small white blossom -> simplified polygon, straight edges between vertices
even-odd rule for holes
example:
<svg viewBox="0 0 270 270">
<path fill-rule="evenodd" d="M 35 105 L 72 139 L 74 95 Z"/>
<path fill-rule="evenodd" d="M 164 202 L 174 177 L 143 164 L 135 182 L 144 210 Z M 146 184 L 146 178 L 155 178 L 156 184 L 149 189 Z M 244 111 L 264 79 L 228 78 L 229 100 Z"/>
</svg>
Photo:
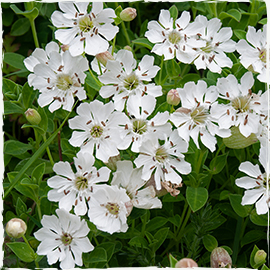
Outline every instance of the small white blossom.
<svg viewBox="0 0 270 270">
<path fill-rule="evenodd" d="M 132 94 L 138 97 L 142 96 L 146 94 L 156 97 L 162 95 L 162 87 L 158 86 L 153 83 L 144 83 L 144 81 L 149 82 L 155 77 L 160 68 L 154 65 L 154 56 L 145 55 L 137 66 L 136 60 L 135 60 L 131 51 L 125 50 L 120 50 L 115 57 L 115 61 L 108 60 L 106 67 L 107 71 L 103 73 L 103 75 L 99 76 L 99 80 L 105 85 L 101 87 L 99 92 L 102 97 L 105 98 L 113 97 L 114 102 L 116 110 L 123 111 L 125 103 Z"/>
<path fill-rule="evenodd" d="M 113 18 L 116 17 L 114 10 L 110 8 L 103 9 L 103 2 L 93 2 L 91 10 L 88 14 L 87 9 L 90 2 L 59 2 L 59 6 L 63 13 L 59 11 L 55 11 L 51 17 L 53 25 L 61 29 L 55 30 L 55 37 L 62 43 L 68 45 L 71 55 L 75 56 L 80 55 L 84 52 L 90 55 L 94 55 L 106 51 L 110 44 L 107 42 L 113 39 L 119 30 L 117 26 L 112 26 Z"/>
<path fill-rule="evenodd" d="M 53 170 L 58 174 L 48 179 L 48 185 L 54 189 L 48 192 L 48 199 L 51 201 L 59 201 L 59 207 L 69 211 L 70 211 L 74 205 L 74 211 L 76 215 L 85 215 L 87 211 L 86 199 L 88 202 L 91 196 L 95 190 L 96 185 L 94 184 L 101 182 L 105 182 L 109 180 L 110 171 L 107 167 L 103 167 L 98 170 L 93 165 L 95 160 L 93 156 L 89 153 L 81 153 L 80 151 L 74 159 L 75 166 L 78 172 L 74 173 L 69 163 L 61 161 L 54 165 Z"/>
<path fill-rule="evenodd" d="M 230 131 L 221 129 L 218 125 L 215 124 L 216 120 L 215 114 L 211 113 L 210 108 L 216 102 L 218 95 L 215 87 L 211 86 L 207 89 L 207 84 L 203 81 L 199 79 L 197 85 L 193 82 L 189 82 L 184 85 L 184 88 L 177 88 L 181 101 L 181 107 L 174 112 L 171 116 L 170 119 L 177 128 L 179 136 L 181 137 L 188 143 L 191 136 L 198 149 L 199 147 L 198 139 L 199 135 L 202 143 L 213 152 L 215 150 L 216 140 L 215 136 L 216 134 L 222 137 L 226 137 L 230 136 Z"/>
<path fill-rule="evenodd" d="M 110 157 L 119 155 L 118 146 L 122 141 L 120 134 L 121 131 L 128 122 L 127 116 L 123 113 L 114 110 L 114 104 L 111 102 L 105 104 L 95 99 L 92 103 L 82 103 L 77 109 L 78 116 L 75 116 L 73 119 L 69 120 L 69 127 L 72 129 L 76 129 L 81 131 L 74 131 L 70 140 L 69 139 L 70 144 L 77 147 L 81 147 L 81 152 L 87 152 L 91 154 L 95 152 L 95 157 L 106 163 Z"/>
<path fill-rule="evenodd" d="M 151 139 L 144 142 L 141 147 L 139 156 L 135 160 L 134 162 L 138 168 L 142 167 L 142 179 L 149 180 L 154 171 L 154 177 L 157 191 L 161 189 L 161 181 L 165 181 L 170 182 L 174 184 L 180 184 L 182 181 L 182 177 L 177 173 L 186 174 L 191 173 L 191 165 L 184 160 L 184 156 L 182 153 L 186 152 L 188 148 L 188 144 L 178 135 L 177 130 L 174 130 L 170 135 L 169 139 L 165 138 L 165 142 L 161 145 L 157 139 Z"/>
<path fill-rule="evenodd" d="M 98 189 L 95 193 L 91 198 L 89 202 L 89 210 L 88 214 L 90 221 L 96 225 L 97 229 L 107 232 L 111 234 L 118 232 L 126 232 L 128 228 L 127 221 L 128 210 L 126 206 L 128 206 L 130 202 L 130 198 L 126 193 L 125 189 L 114 186 L 103 185 L 102 188 Z"/>
<path fill-rule="evenodd" d="M 117 161 L 117 170 L 114 174 L 114 176 L 112 180 L 111 185 L 116 185 L 125 189 L 128 196 L 129 196 L 134 207 L 146 209 L 161 208 L 162 204 L 160 200 L 156 197 L 156 193 L 154 188 L 152 185 L 147 187 L 142 188 L 146 183 L 146 181 L 142 179 L 142 170 L 137 168 L 133 170 L 133 165 L 131 161 L 126 160 L 122 161 Z"/>
<path fill-rule="evenodd" d="M 233 64 L 230 58 L 226 56 L 225 52 L 231 52 L 235 51 L 235 42 L 231 38 L 233 34 L 231 27 L 225 27 L 221 28 L 221 22 L 218 18 L 214 18 L 208 21 L 206 17 L 198 14 L 194 22 L 197 22 L 204 26 L 204 27 L 198 30 L 197 35 L 197 39 L 201 40 L 206 42 L 206 44 L 197 49 L 196 58 L 194 62 L 197 69 L 204 69 L 208 68 L 210 71 L 217 73 L 221 73 L 223 67 L 227 67 L 231 68 Z"/>
<path fill-rule="evenodd" d="M 37 255 L 47 255 L 48 263 L 51 265 L 55 263 L 59 260 L 60 262 L 60 268 L 65 269 L 71 269 L 75 267 L 75 264 L 79 266 L 83 265 L 82 257 L 82 253 L 87 253 L 93 250 L 94 246 L 90 242 L 87 235 L 90 231 L 85 220 L 81 220 L 78 216 L 69 213 L 63 209 L 56 209 L 57 218 L 55 215 L 49 216 L 45 214 L 42 218 L 41 223 L 43 227 L 34 233 L 35 238 L 41 242 L 37 249 Z"/>
<path fill-rule="evenodd" d="M 265 23 L 263 29 L 258 29 L 257 33 L 255 28 L 251 26 L 248 26 L 248 30 L 246 36 L 247 41 L 242 39 L 237 43 L 236 48 L 240 56 L 240 61 L 242 65 L 246 68 L 260 74 L 256 77 L 262 82 L 267 82 L 267 78 L 270 74 L 269 71 L 267 75 L 267 40 L 266 36 L 267 30 L 267 26 Z"/>
</svg>

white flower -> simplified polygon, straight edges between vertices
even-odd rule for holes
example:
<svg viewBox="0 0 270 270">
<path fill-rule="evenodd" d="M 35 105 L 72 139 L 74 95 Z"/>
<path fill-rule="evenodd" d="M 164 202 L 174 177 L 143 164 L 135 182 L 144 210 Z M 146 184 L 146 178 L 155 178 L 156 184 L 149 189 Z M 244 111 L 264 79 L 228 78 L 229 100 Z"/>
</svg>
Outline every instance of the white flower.
<svg viewBox="0 0 270 270">
<path fill-rule="evenodd" d="M 161 189 L 161 181 L 167 181 L 172 183 L 177 184 L 181 183 L 182 179 L 178 172 L 182 174 L 187 174 L 191 172 L 191 165 L 184 160 L 184 156 L 182 153 L 187 151 L 188 145 L 183 139 L 178 136 L 177 130 L 174 130 L 170 135 L 169 139 L 165 138 L 165 142 L 162 146 L 157 139 L 149 139 L 143 143 L 140 149 L 140 155 L 136 158 L 134 162 L 138 168 L 142 167 L 142 179 L 149 180 L 154 171 L 154 177 L 157 191 Z"/>
<path fill-rule="evenodd" d="M 78 116 L 75 116 L 73 119 L 69 120 L 69 125 L 71 129 L 77 129 L 82 131 L 74 131 L 70 140 L 69 141 L 71 145 L 81 147 L 81 151 L 93 154 L 95 146 L 95 156 L 104 162 L 108 161 L 109 157 L 115 156 L 119 155 L 118 146 L 122 141 L 120 137 L 120 133 L 129 120 L 124 113 L 114 111 L 114 104 L 111 102 L 105 104 L 95 99 L 92 103 L 82 103 L 77 109 Z"/>
<path fill-rule="evenodd" d="M 109 46 L 108 40 L 112 40 L 120 29 L 118 27 L 111 24 L 114 20 L 115 14 L 114 10 L 110 8 L 103 9 L 103 2 L 93 2 L 91 11 L 88 14 L 87 9 L 90 2 L 71 3 L 73 2 L 59 2 L 59 7 L 64 13 L 57 11 L 54 12 L 51 17 L 53 25 L 60 29 L 56 30 L 55 35 L 56 39 L 60 41 L 61 43 L 69 45 L 69 51 L 74 56 L 80 55 L 84 52 L 90 55 L 94 55 L 106 51 Z"/>
<path fill-rule="evenodd" d="M 86 76 L 84 72 L 88 69 L 88 63 L 87 59 L 80 56 L 76 57 L 72 57 L 69 51 L 62 53 L 55 51 L 50 51 L 50 57 L 46 63 L 40 63 L 35 65 L 33 69 L 35 77 L 30 80 L 34 88 L 39 90 L 41 94 L 39 95 L 38 102 L 41 107 L 43 107 L 50 104 L 49 109 L 52 112 L 58 109 L 62 106 L 64 110 L 71 111 L 74 103 L 74 96 L 77 96 L 79 100 L 86 99 L 86 94 L 81 84 L 84 82 Z"/>
<path fill-rule="evenodd" d="M 162 113 L 158 112 L 152 119 L 146 119 L 151 115 L 155 108 L 156 101 L 153 96 L 148 95 L 140 98 L 133 96 L 130 97 L 127 103 L 127 108 L 128 114 L 131 118 L 127 124 L 126 123 L 125 129 L 121 132 L 123 140 L 121 144 L 119 145 L 119 149 L 127 149 L 132 142 L 131 150 L 134 152 L 139 152 L 139 149 L 143 142 L 151 138 L 157 138 L 162 139 L 166 133 L 168 136 L 171 131 L 171 125 L 168 121 L 169 117 L 169 112 L 164 112 Z"/>
<path fill-rule="evenodd" d="M 156 193 L 154 187 L 150 186 L 140 189 L 142 187 L 146 184 L 146 181 L 142 179 L 142 170 L 137 168 L 133 170 L 133 165 L 131 161 L 126 160 L 122 161 L 117 161 L 117 170 L 114 174 L 114 176 L 112 180 L 111 185 L 116 185 L 125 189 L 128 195 L 129 196 L 134 207 L 146 209 L 161 208 L 162 204 L 160 200 L 156 197 Z"/>
<path fill-rule="evenodd" d="M 78 216 L 69 213 L 63 209 L 57 209 L 56 212 L 58 216 L 57 218 L 55 215 L 50 216 L 44 215 L 41 221 L 43 227 L 34 233 L 35 238 L 41 242 L 37 250 L 37 255 L 46 255 L 50 265 L 56 263 L 59 259 L 60 263 L 60 268 L 65 269 L 69 269 L 74 268 L 75 264 L 79 266 L 83 265 L 82 257 L 82 253 L 86 253 L 91 251 L 95 248 L 90 242 L 87 236 L 89 229 L 85 220 L 81 220 Z"/>
<path fill-rule="evenodd" d="M 93 156 L 89 153 L 81 153 L 80 151 L 74 159 L 75 166 L 78 172 L 74 173 L 69 163 L 60 161 L 54 165 L 53 169 L 58 175 L 51 177 L 48 181 L 48 185 L 54 189 L 48 192 L 48 199 L 51 201 L 59 201 L 59 207 L 69 211 L 70 211 L 74 205 L 74 211 L 76 215 L 85 215 L 87 211 L 86 199 L 88 202 L 91 196 L 95 191 L 96 183 L 108 181 L 110 173 L 110 171 L 107 167 L 103 167 L 98 170 L 93 166 L 95 160 Z"/>
<path fill-rule="evenodd" d="M 54 52 L 59 52 L 59 47 L 57 43 L 52 41 L 46 45 L 45 50 L 44 50 L 40 48 L 36 48 L 32 54 L 28 57 L 23 60 L 25 66 L 30 72 L 34 72 L 34 67 L 38 64 L 47 64 L 48 66 L 48 61 L 50 58 L 50 56 L 51 52 L 56 51 Z M 36 75 L 32 73 L 28 75 L 28 83 L 31 87 L 32 86 L 32 82 Z"/>
<path fill-rule="evenodd" d="M 174 25 L 173 19 L 170 15 L 169 10 L 161 10 L 159 17 L 159 21 L 150 21 L 148 24 L 148 30 L 145 34 L 149 41 L 155 44 L 152 50 L 156 54 L 161 56 L 164 55 L 164 60 L 172 59 L 176 56 L 179 61 L 186 63 L 191 63 L 194 59 L 196 51 L 192 49 L 203 45 L 206 42 L 197 41 L 194 37 L 198 30 L 200 26 L 198 23 L 194 23 L 190 24 L 190 14 L 186 11 L 182 12 L 181 17 L 175 21 L 175 28 Z"/>
<path fill-rule="evenodd" d="M 189 82 L 184 85 L 184 88 L 177 88 L 181 101 L 181 107 L 174 112 L 171 116 L 170 119 L 177 128 L 179 136 L 181 137 L 188 143 L 191 136 L 198 149 L 199 147 L 198 139 L 199 135 L 202 143 L 213 152 L 215 150 L 216 140 L 215 136 L 216 134 L 222 137 L 227 137 L 231 134 L 229 130 L 222 130 L 213 122 L 217 122 L 214 114 L 210 113 L 210 108 L 214 103 L 217 99 L 218 93 L 213 85 L 207 88 L 207 84 L 203 81 L 199 80 L 197 85 L 193 82 Z"/>
<path fill-rule="evenodd" d="M 105 85 L 101 87 L 99 93 L 103 98 L 107 98 L 113 96 L 114 101 L 116 110 L 123 111 L 126 100 L 132 95 L 134 95 L 137 97 L 147 94 L 156 97 L 162 95 L 162 86 L 157 86 L 153 83 L 149 83 L 145 84 L 144 81 L 150 82 L 156 75 L 160 68 L 158 66 L 154 66 L 154 56 L 145 55 L 142 59 L 137 68 L 136 60 L 135 60 L 131 51 L 125 50 L 120 50 L 115 57 L 115 61 L 108 60 L 106 67 L 107 71 L 103 75 L 99 76 L 99 80 Z"/>
<path fill-rule="evenodd" d="M 213 72 L 217 73 L 221 73 L 221 67 L 232 67 L 233 63 L 230 58 L 226 56 L 225 52 L 233 52 L 235 49 L 235 42 L 230 39 L 233 33 L 231 27 L 225 27 L 221 28 L 221 23 L 218 18 L 214 18 L 208 21 L 206 17 L 199 14 L 194 21 L 203 25 L 204 27 L 198 31 L 197 36 L 197 40 L 202 40 L 206 42 L 205 46 L 200 47 L 197 51 L 196 59 L 195 59 L 194 63 L 197 69 L 205 69 L 207 68 Z"/>
<path fill-rule="evenodd" d="M 254 165 L 248 161 L 241 163 L 239 167 L 239 170 L 249 175 L 236 179 L 236 185 L 240 187 L 245 188 L 246 190 L 242 199 L 242 205 L 247 205 L 254 204 L 256 201 L 255 207 L 256 205 L 256 210 L 259 215 L 265 214 L 269 211 L 270 203 L 270 195 L 269 190 L 270 186 L 269 175 L 266 171 L 267 169 L 267 162 L 268 158 L 267 155 L 269 149 L 266 148 L 261 151 L 259 156 L 259 160 L 265 171 L 266 172 L 262 173 L 258 164 Z M 268 196 L 267 194 L 268 191 Z"/>
<path fill-rule="evenodd" d="M 241 83 L 239 84 L 235 76 L 231 74 L 224 78 L 219 78 L 217 82 L 217 89 L 220 93 L 220 97 L 226 100 L 228 100 L 228 104 L 220 104 L 216 106 L 212 106 L 211 110 L 216 116 L 218 120 L 218 123 L 221 128 L 227 129 L 233 126 L 239 126 L 240 133 L 246 137 L 247 137 L 252 133 L 257 133 L 258 131 L 260 116 L 262 109 L 260 94 L 256 95 L 251 92 L 251 89 L 254 83 L 252 72 L 248 72 L 243 75 L 241 79 Z"/>
<path fill-rule="evenodd" d="M 107 232 L 111 234 L 118 232 L 126 232 L 128 228 L 127 222 L 127 218 L 128 212 L 125 204 L 130 204 L 130 198 L 126 193 L 125 189 L 114 186 L 103 185 L 103 188 L 98 189 L 95 193 L 91 198 L 89 202 L 89 206 L 90 208 L 88 214 L 90 221 L 96 225 L 97 229 Z"/>
<path fill-rule="evenodd" d="M 257 33 L 255 28 L 251 26 L 248 26 L 248 30 L 246 36 L 247 41 L 242 39 L 237 43 L 236 48 L 240 56 L 240 61 L 242 65 L 246 68 L 255 72 L 259 73 L 257 78 L 262 82 L 267 82 L 267 78 L 270 74 L 269 71 L 267 77 L 267 68 L 266 64 L 267 60 L 267 40 L 266 36 L 267 30 L 267 26 L 266 23 L 262 29 L 258 29 Z"/>
</svg>

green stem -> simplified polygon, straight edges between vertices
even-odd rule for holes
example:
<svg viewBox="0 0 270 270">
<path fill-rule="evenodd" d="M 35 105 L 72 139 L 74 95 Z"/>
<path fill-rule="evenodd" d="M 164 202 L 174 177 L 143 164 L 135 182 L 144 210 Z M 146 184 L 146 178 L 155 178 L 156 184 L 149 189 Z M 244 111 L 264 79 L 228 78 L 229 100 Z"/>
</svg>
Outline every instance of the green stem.
<svg viewBox="0 0 270 270">
<path fill-rule="evenodd" d="M 124 33 L 125 36 L 127 41 L 127 43 L 130 47 L 131 44 L 129 36 L 124 22 L 122 21 L 121 23 Z"/>
<path fill-rule="evenodd" d="M 102 86 L 101 82 L 99 81 L 93 73 L 91 69 L 90 68 L 89 66 L 89 70 L 88 68 L 90 74 L 98 85 L 101 86 Z"/>
<path fill-rule="evenodd" d="M 40 205 L 40 201 L 39 199 L 36 203 L 37 210 L 38 212 L 39 219 L 41 222 L 42 216 Z"/>
<path fill-rule="evenodd" d="M 38 134 L 35 128 L 34 127 L 34 132 L 36 143 L 34 144 L 36 144 L 35 148 L 38 149 L 39 148 L 38 135 Z"/>
<path fill-rule="evenodd" d="M 180 240 L 182 236 L 186 225 L 190 217 L 191 212 L 191 208 L 189 207 L 187 214 L 183 223 L 181 227 L 181 229 L 178 235 L 177 236 L 177 242 L 179 242 L 179 240 Z"/>
<path fill-rule="evenodd" d="M 37 33 L 34 21 L 33 19 L 29 19 L 32 31 L 34 41 L 36 48 L 39 48 L 39 44 L 38 40 Z"/>
<path fill-rule="evenodd" d="M 54 161 L 51 154 L 49 147 L 48 145 L 46 148 L 47 154 L 51 163 L 52 166 L 54 166 Z M 44 133 L 43 138 L 45 144 L 46 142 L 46 136 Z"/>
<path fill-rule="evenodd" d="M 33 257 L 34 259 L 37 255 L 36 254 L 30 245 L 28 241 L 25 236 L 24 234 L 23 236 L 22 236 L 29 249 L 30 249 Z M 37 261 L 35 259 L 36 268 L 39 268 L 39 265 Z"/>
<path fill-rule="evenodd" d="M 233 245 L 232 263 L 233 264 L 235 264 L 236 260 L 237 260 L 239 245 L 241 238 L 240 239 L 241 230 L 243 223 L 243 219 L 242 217 L 238 217 L 236 229 L 235 234 Z"/>
</svg>

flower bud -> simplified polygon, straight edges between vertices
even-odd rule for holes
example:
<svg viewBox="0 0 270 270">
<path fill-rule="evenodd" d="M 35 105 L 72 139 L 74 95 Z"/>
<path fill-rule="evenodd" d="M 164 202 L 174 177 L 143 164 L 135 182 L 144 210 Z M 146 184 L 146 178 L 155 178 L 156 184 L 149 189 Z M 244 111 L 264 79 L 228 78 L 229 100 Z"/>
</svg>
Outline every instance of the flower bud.
<svg viewBox="0 0 270 270">
<path fill-rule="evenodd" d="M 127 7 L 129 8 L 125 8 L 120 14 L 120 18 L 124 21 L 132 21 L 137 15 L 136 10 L 135 8 Z"/>
<path fill-rule="evenodd" d="M 246 137 L 240 133 L 239 128 L 239 127 L 232 126 L 230 130 L 231 130 L 231 136 L 227 138 L 223 138 L 223 141 L 226 146 L 233 149 L 240 149 L 245 148 L 257 142 L 258 139 L 257 138 L 255 134 L 253 132 L 250 136 Z"/>
<path fill-rule="evenodd" d="M 65 44 L 64 44 L 60 46 L 62 47 L 61 48 L 63 52 L 64 52 L 68 50 L 69 50 L 69 45 Z"/>
<path fill-rule="evenodd" d="M 214 248 L 211 254 L 210 259 L 211 267 L 214 268 L 231 268 L 232 260 L 229 254 L 225 249 L 221 247 Z"/>
<path fill-rule="evenodd" d="M 40 123 L 41 119 L 41 117 L 39 113 L 34 109 L 29 108 L 25 113 L 26 118 L 29 123 L 33 125 L 38 125 Z"/>
<path fill-rule="evenodd" d="M 175 112 L 180 112 L 181 113 L 188 114 L 192 111 L 190 109 L 182 107 L 178 108 Z"/>
<path fill-rule="evenodd" d="M 156 196 L 160 197 L 168 193 L 168 192 L 162 185 L 161 188 L 162 189 L 158 190 L 157 191 L 156 186 L 154 177 L 153 174 L 146 184 L 145 187 L 151 186 L 153 187 L 156 194 Z"/>
<path fill-rule="evenodd" d="M 111 170 L 115 171 L 117 168 L 117 164 L 116 166 L 117 161 L 120 161 L 121 159 L 120 155 L 116 155 L 118 156 L 113 156 L 109 158 L 108 162 L 105 163 L 107 167 Z"/>
<path fill-rule="evenodd" d="M 133 204 L 130 200 L 129 202 L 127 202 L 126 201 L 125 206 L 127 210 L 127 216 L 129 216 L 133 208 Z"/>
<path fill-rule="evenodd" d="M 7 223 L 6 227 L 6 231 L 8 235 L 15 238 L 19 238 L 23 236 L 26 233 L 27 227 L 26 223 L 22 220 L 18 218 L 13 218 Z"/>
<path fill-rule="evenodd" d="M 108 60 L 115 60 L 114 58 L 109 51 L 105 51 L 105 52 L 100 53 L 95 56 L 98 61 L 104 66 L 106 66 Z"/>
<path fill-rule="evenodd" d="M 187 268 L 198 267 L 198 264 L 192 259 L 188 258 L 184 258 L 182 259 L 175 264 L 175 268 Z"/>
<path fill-rule="evenodd" d="M 173 106 L 177 106 L 180 102 L 180 98 L 177 90 L 175 89 L 171 89 L 167 94 L 167 103 L 173 105 Z"/>
<path fill-rule="evenodd" d="M 258 250 L 255 255 L 254 258 L 255 265 L 256 264 L 260 264 L 264 263 L 266 258 L 267 254 L 264 250 Z"/>
<path fill-rule="evenodd" d="M 124 48 L 125 50 L 132 51 L 132 48 L 130 46 L 126 45 Z"/>
</svg>

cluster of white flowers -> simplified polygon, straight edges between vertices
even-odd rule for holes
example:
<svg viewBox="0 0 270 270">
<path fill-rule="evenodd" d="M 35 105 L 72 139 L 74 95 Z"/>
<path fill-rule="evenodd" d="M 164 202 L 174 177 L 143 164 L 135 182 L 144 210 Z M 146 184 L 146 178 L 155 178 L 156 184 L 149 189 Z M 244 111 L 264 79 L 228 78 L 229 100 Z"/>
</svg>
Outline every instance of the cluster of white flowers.
<svg viewBox="0 0 270 270">
<path fill-rule="evenodd" d="M 49 43 L 45 49 L 36 49 L 31 56 L 25 59 L 25 65 L 31 73 L 28 78 L 29 85 L 40 91 L 38 102 L 41 107 L 48 105 L 51 112 L 61 108 L 71 112 L 76 96 L 80 101 L 88 98 L 83 86 L 89 66 L 85 54 L 96 56 L 95 60 L 91 63 L 92 69 L 97 72 L 99 81 L 103 84 L 99 92 L 101 98 L 111 100 L 105 103 L 99 100 L 82 102 L 76 109 L 77 116 L 69 120 L 69 128 L 74 130 L 69 142 L 72 146 L 81 148 L 74 159 L 75 173 L 70 163 L 61 161 L 55 164 L 53 168 L 56 175 L 48 179 L 48 186 L 52 188 L 48 193 L 48 200 L 60 203 L 57 216 L 44 216 L 42 220 L 43 227 L 34 235 L 41 242 L 37 252 L 48 257 L 48 263 L 52 264 L 59 260 L 61 268 L 73 268 L 75 264 L 82 265 L 82 252 L 89 252 L 94 248 L 87 237 L 89 230 L 84 218 L 88 218 L 100 230 L 111 234 L 128 231 L 127 218 L 134 207 L 147 209 L 161 208 L 162 204 L 157 195 L 158 190 L 165 189 L 173 195 L 177 195 L 182 184 L 182 175 L 188 175 L 193 169 L 183 156 L 188 150 L 190 137 L 199 149 L 199 141 L 213 152 L 217 142 L 216 135 L 225 138 L 231 136 L 230 128 L 235 125 L 246 138 L 253 133 L 264 143 L 268 129 L 267 92 L 255 94 L 251 92 L 254 82 L 252 73 L 248 72 L 243 75 L 240 85 L 234 75 L 229 75 L 225 78 L 219 78 L 216 85 L 208 87 L 206 81 L 188 82 L 181 88 L 174 89 L 181 101 L 181 105 L 172 113 L 166 112 L 156 112 L 156 98 L 163 95 L 162 87 L 152 82 L 161 67 L 154 65 L 155 56 L 144 55 L 138 64 L 131 51 L 122 49 L 112 55 L 108 52 L 109 42 L 118 33 L 118 27 L 113 25 L 114 11 L 109 8 L 103 9 L 103 3 L 94 2 L 89 11 L 87 2 L 78 3 L 60 2 L 59 7 L 63 12 L 55 11 L 50 19 L 57 29 L 54 36 L 66 47 L 62 51 L 55 42 Z M 233 52 L 236 48 L 241 55 L 240 61 L 247 69 L 251 65 L 255 71 L 260 73 L 259 79 L 264 81 L 265 71 L 265 32 L 258 31 L 256 36 L 253 28 L 249 28 L 247 39 L 255 48 L 251 48 L 246 41 L 239 41 L 237 45 L 231 40 L 232 30 L 228 27 L 221 28 L 221 22 L 216 17 L 210 20 L 200 15 L 190 23 L 190 14 L 185 11 L 174 21 L 168 10 L 161 10 L 158 21 L 150 21 L 145 36 L 155 45 L 151 51 L 167 60 L 175 58 L 185 64 L 194 64 L 197 69 L 208 69 L 213 72 L 221 73 L 223 67 L 231 68 L 233 63 L 224 52 Z M 236 180 L 237 185 L 248 189 L 243 198 L 243 204 L 251 204 L 259 200 L 256 204 L 258 214 L 267 213 L 270 199 L 266 197 L 266 187 L 269 183 L 265 174 L 261 173 L 258 166 L 245 162 L 238 169 L 250 175 Z M 134 161 L 121 160 L 121 150 L 130 149 L 135 156 Z M 120 160 L 113 165 L 117 168 L 111 175 L 109 164 L 113 158 Z M 261 150 L 260 162 L 265 166 L 265 151 Z M 94 164 L 97 159 L 104 163 L 103 168 Z M 68 212 L 74 211 L 75 215 Z"/>
</svg>

